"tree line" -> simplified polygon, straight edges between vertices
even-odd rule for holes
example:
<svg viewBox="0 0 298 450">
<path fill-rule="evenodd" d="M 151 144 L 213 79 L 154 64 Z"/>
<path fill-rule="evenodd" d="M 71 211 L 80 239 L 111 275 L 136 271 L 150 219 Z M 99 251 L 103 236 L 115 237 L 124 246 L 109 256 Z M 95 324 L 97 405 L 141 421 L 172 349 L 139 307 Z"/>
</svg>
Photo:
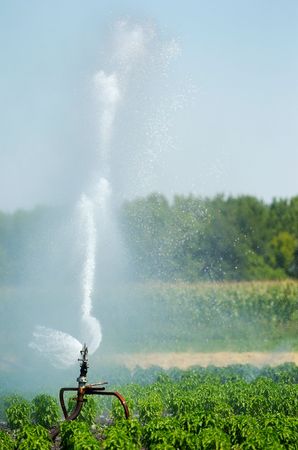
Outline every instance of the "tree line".
<svg viewBox="0 0 298 450">
<path fill-rule="evenodd" d="M 269 204 L 251 196 L 227 197 L 220 195 L 210 198 L 175 196 L 171 203 L 163 195 L 153 194 L 145 198 L 137 199 L 124 204 L 121 213 L 121 222 L 125 239 L 135 274 L 139 278 L 192 281 L 205 280 L 241 280 L 278 279 L 288 277 L 298 277 L 298 196 L 291 199 L 275 199 Z"/>
<path fill-rule="evenodd" d="M 177 195 L 170 201 L 161 194 L 152 194 L 144 198 L 135 199 L 124 203 L 118 212 L 118 220 L 126 250 L 130 276 L 134 280 L 190 281 L 195 282 L 201 280 L 240 280 L 281 279 L 287 277 L 298 278 L 298 196 L 288 199 L 275 199 L 269 204 L 251 196 L 227 197 L 220 195 L 210 198 Z M 53 266 L 59 266 L 56 257 L 63 258 L 63 266 L 69 265 L 71 271 L 71 255 L 73 243 L 68 233 L 64 233 L 66 242 L 62 253 L 60 244 L 53 245 L 56 230 L 63 228 L 62 223 L 68 215 L 64 208 L 39 207 L 31 211 L 18 211 L 12 214 L 0 213 L 0 284 L 21 282 L 26 275 L 25 266 L 38 259 L 38 252 L 49 253 Z"/>
</svg>

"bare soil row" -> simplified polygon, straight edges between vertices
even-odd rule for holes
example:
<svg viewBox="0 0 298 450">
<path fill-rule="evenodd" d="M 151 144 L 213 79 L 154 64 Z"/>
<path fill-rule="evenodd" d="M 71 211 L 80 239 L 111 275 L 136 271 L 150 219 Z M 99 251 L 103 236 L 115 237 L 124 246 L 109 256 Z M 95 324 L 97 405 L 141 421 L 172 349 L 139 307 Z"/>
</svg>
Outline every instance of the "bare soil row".
<svg viewBox="0 0 298 450">
<path fill-rule="evenodd" d="M 250 364 L 259 367 L 266 365 L 275 366 L 288 362 L 293 362 L 298 365 L 298 352 L 225 352 L 204 353 L 202 352 L 179 352 L 157 353 L 137 353 L 116 355 L 115 360 L 130 369 L 133 369 L 138 366 L 142 368 L 147 368 L 151 366 L 159 366 L 164 369 L 176 367 L 182 369 L 186 369 L 192 366 L 199 366 L 206 367 L 210 365 L 221 367 L 236 364 Z"/>
</svg>

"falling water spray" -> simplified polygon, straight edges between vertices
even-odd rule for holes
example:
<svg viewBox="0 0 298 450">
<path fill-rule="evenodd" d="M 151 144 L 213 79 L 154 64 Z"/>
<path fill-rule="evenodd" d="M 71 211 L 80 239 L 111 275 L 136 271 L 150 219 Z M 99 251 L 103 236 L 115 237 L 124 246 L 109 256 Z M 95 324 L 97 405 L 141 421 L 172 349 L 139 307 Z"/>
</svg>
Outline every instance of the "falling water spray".
<svg viewBox="0 0 298 450">
<path fill-rule="evenodd" d="M 113 170 L 113 141 L 115 125 L 115 121 L 129 89 L 130 78 L 134 80 L 135 75 L 143 66 L 143 73 L 147 74 L 146 62 L 150 65 L 158 53 L 159 63 L 161 59 L 166 67 L 176 48 L 172 42 L 158 48 L 155 28 L 150 26 L 142 26 L 138 24 L 131 24 L 125 20 L 120 20 L 116 25 L 111 47 L 108 56 L 108 70 L 100 70 L 93 75 L 93 80 L 96 102 L 98 135 L 97 140 L 97 166 L 92 177 L 92 181 L 83 191 L 77 203 L 75 216 L 77 221 L 79 230 L 78 240 L 82 248 L 83 257 L 80 277 L 81 293 L 80 322 L 78 328 L 80 336 L 75 337 L 65 332 L 39 325 L 35 327 L 30 347 L 42 353 L 56 367 L 66 367 L 76 362 L 84 341 L 87 345 L 91 354 L 97 350 L 102 340 L 102 333 L 99 320 L 93 314 L 93 298 L 96 275 L 105 269 L 98 264 L 98 254 L 105 255 L 103 249 L 110 236 L 111 231 L 116 228 L 113 218 L 112 209 L 113 194 L 112 190 Z M 103 256 L 100 264 L 105 265 Z M 122 160 L 128 157 L 121 155 Z M 145 159 L 138 156 L 138 160 Z"/>
</svg>

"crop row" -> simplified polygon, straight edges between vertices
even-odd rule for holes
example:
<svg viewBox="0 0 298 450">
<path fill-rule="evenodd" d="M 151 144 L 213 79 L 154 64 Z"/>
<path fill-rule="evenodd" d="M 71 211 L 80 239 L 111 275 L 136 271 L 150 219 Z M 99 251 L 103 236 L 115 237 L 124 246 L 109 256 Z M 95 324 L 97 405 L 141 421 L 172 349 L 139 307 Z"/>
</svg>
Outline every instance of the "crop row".
<svg viewBox="0 0 298 450">
<path fill-rule="evenodd" d="M 105 397 L 98 402 L 92 398 L 84 405 L 82 414 L 78 421 L 61 424 L 60 439 L 55 448 L 68 449 L 163 449 L 167 450 L 226 449 L 297 449 L 298 435 L 298 384 L 298 369 L 293 363 L 269 370 L 267 377 L 265 371 L 249 381 L 244 368 L 228 368 L 221 370 L 193 368 L 186 371 L 175 372 L 174 376 L 165 372 L 158 373 L 154 382 L 149 384 L 130 383 L 119 388 L 126 398 L 132 417 L 128 420 L 123 419 L 123 411 L 120 403 Z M 9 430 L 0 432 L 0 449 L 52 449 L 47 430 L 42 425 L 50 427 L 57 421 L 57 404 L 53 398 L 44 394 L 36 397 L 30 402 L 18 397 L 4 398 L 4 410 Z"/>
<path fill-rule="evenodd" d="M 298 318 L 298 283 L 291 281 L 284 282 L 214 283 L 187 284 L 183 283 L 143 283 L 123 286 L 118 290 L 111 287 L 104 293 L 104 299 L 95 300 L 95 311 L 98 303 L 100 307 L 96 313 L 100 317 L 105 337 L 103 345 L 112 350 L 117 346 L 117 351 L 185 351 L 189 350 L 200 351 L 211 351 L 228 350 L 241 351 L 272 350 L 276 348 L 298 348 L 296 327 Z M 117 305 L 113 310 L 111 315 L 111 305 Z"/>
</svg>

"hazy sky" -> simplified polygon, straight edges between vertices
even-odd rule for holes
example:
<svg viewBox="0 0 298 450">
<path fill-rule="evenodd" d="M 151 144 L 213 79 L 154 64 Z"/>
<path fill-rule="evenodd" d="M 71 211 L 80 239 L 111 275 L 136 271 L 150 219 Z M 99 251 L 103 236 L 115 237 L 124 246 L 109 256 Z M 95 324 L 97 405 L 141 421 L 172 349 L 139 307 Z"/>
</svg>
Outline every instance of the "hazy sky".
<svg viewBox="0 0 298 450">
<path fill-rule="evenodd" d="M 290 197 L 298 194 L 298 114 L 298 2 L 294 0 L 261 0 L 168 1 L 99 0 L 79 1 L 2 0 L 0 4 L 0 44 L 1 66 L 0 103 L 0 210 L 30 208 L 37 204 L 68 200 L 76 197 L 87 181 L 94 162 L 94 149 L 97 145 L 91 80 L 95 72 L 101 69 L 103 59 L 107 60 L 105 43 L 115 21 L 124 18 L 136 23 L 154 23 L 160 34 L 160 39 L 173 40 L 179 44 L 180 54 L 172 63 L 167 75 L 169 87 L 166 94 L 173 102 L 182 103 L 182 108 L 170 108 L 156 120 L 160 125 L 157 137 L 164 128 L 161 143 L 170 142 L 167 149 L 159 154 L 151 182 L 140 194 L 152 191 L 160 191 L 170 196 L 175 193 L 209 195 L 221 192 L 228 195 L 251 194 L 269 201 L 274 197 Z M 164 93 L 154 84 L 148 94 L 157 100 Z M 118 147 L 126 139 L 122 122 L 122 138 L 117 140 Z M 135 146 L 133 136 L 124 146 Z M 162 126 L 163 115 L 167 118 Z M 150 121 L 149 112 L 145 118 Z M 140 132 L 137 139 L 142 140 Z"/>
</svg>

